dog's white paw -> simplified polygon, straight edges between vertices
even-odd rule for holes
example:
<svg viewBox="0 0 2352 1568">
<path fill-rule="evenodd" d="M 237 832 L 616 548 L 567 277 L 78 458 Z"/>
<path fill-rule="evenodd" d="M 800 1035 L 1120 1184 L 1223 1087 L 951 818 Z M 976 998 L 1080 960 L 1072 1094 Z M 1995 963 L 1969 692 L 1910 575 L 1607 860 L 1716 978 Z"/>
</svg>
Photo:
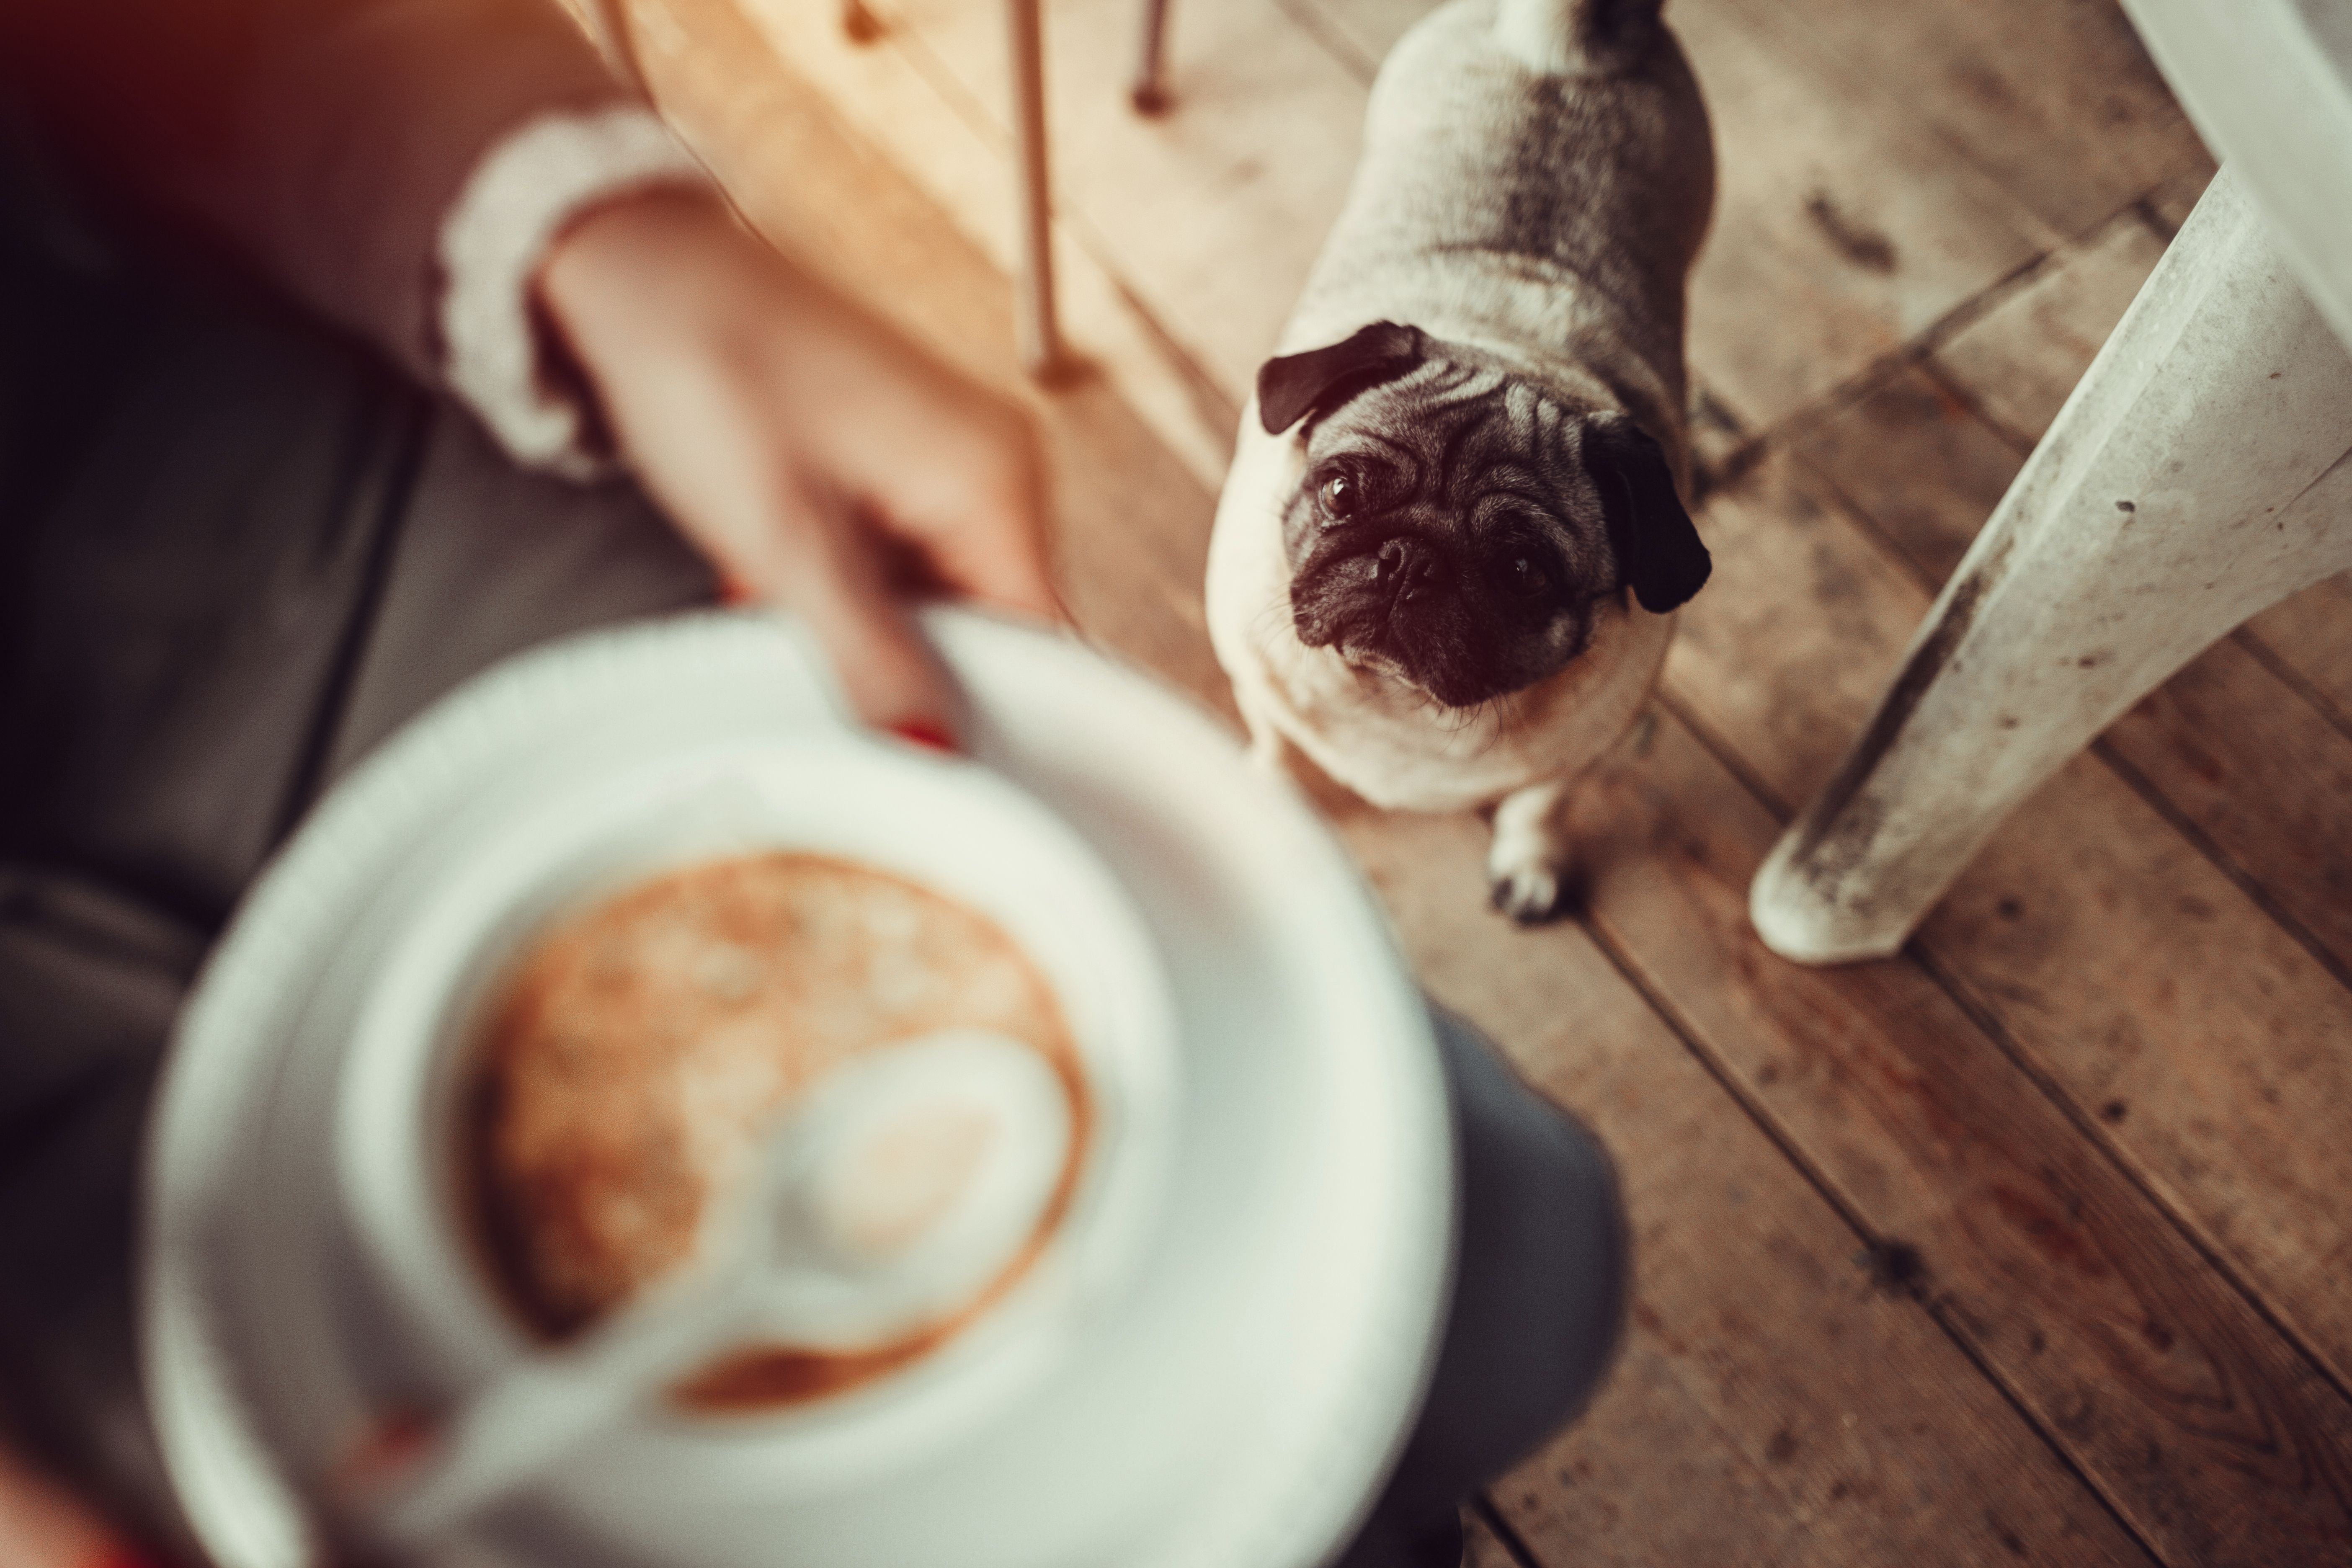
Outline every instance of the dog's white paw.
<svg viewBox="0 0 2352 1568">
<path fill-rule="evenodd" d="M 1549 921 L 1567 912 L 1571 900 L 1571 882 L 1564 868 L 1540 861 L 1503 868 L 1490 865 L 1490 899 L 1494 907 L 1517 924 L 1531 925 Z"/>
<path fill-rule="evenodd" d="M 1493 906 L 1518 924 L 1527 925 L 1552 920 L 1566 912 L 1574 897 L 1570 849 L 1561 817 L 1569 786 L 1558 780 L 1515 792 L 1498 804 L 1493 821 L 1494 833 L 1486 867 Z"/>
</svg>

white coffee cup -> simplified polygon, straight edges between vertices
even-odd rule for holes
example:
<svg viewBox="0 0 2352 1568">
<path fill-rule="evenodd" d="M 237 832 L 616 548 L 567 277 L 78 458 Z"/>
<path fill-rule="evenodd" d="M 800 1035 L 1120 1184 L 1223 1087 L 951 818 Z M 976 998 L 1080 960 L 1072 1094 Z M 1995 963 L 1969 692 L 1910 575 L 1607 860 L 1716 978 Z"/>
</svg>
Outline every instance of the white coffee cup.
<svg viewBox="0 0 2352 1568">
<path fill-rule="evenodd" d="M 928 887 L 995 921 L 1034 963 L 1059 1001 L 1083 1065 L 1090 1133 L 1069 1206 L 1035 1263 L 981 1319 L 908 1367 L 814 1405 L 719 1419 L 747 1438 L 775 1437 L 786 1469 L 814 1484 L 836 1484 L 955 1440 L 1020 1388 L 1092 1295 L 1112 1287 L 1145 1233 L 1165 1163 L 1175 1089 L 1174 1023 L 1157 955 L 1125 893 L 1080 837 L 1015 787 L 980 767 L 847 733 L 700 748 L 584 782 L 507 821 L 480 825 L 476 850 L 390 942 L 359 1017 L 338 1097 L 336 1156 L 344 1205 L 375 1276 L 457 1397 L 536 1349 L 493 1289 L 473 1235 L 462 1176 L 463 1087 L 481 1012 L 522 948 L 552 920 L 663 871 L 730 856 L 781 849 L 818 853 L 872 867 Z"/>
<path fill-rule="evenodd" d="M 748 615 L 691 617 L 589 636 L 528 654 L 467 684 L 341 782 L 247 900 L 184 1013 L 160 1099 L 146 1184 L 142 1347 L 171 1473 L 210 1550 L 236 1568 L 300 1568 L 325 1554 L 315 1512 L 357 1436 L 411 1409 L 442 1410 L 533 1351 L 467 1250 L 448 1185 L 450 1044 L 539 921 L 601 891 L 708 855 L 793 843 L 908 874 L 999 921 L 1064 994 L 1115 1165 L 1093 1168 L 1044 1268 L 936 1354 L 853 1393 L 735 1421 L 646 1406 L 472 1521 L 430 1560 L 473 1568 L 1269 1568 L 1321 1560 L 1351 1532 L 1404 1432 L 1438 1340 L 1452 1235 L 1453 1152 L 1445 1088 L 1420 999 L 1358 874 L 1299 798 L 1251 770 L 1213 720 L 1181 698 L 1062 638 L 960 611 L 934 612 L 925 625 L 966 691 L 966 743 L 1016 791 L 990 803 L 997 778 L 856 734 L 844 724 L 816 648 L 793 626 Z M 1140 922 L 1181 1030 L 1181 1076 L 1150 1045 L 1167 1016 L 1097 952 Z"/>
</svg>

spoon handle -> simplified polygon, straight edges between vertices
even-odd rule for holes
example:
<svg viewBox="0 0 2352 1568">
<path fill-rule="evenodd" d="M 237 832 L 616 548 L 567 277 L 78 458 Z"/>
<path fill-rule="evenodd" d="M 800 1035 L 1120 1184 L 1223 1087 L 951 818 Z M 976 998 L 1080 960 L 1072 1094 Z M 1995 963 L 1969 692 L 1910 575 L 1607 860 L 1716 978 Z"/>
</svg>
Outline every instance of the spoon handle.
<svg viewBox="0 0 2352 1568">
<path fill-rule="evenodd" d="M 743 1280 L 705 1277 L 646 1301 L 570 1350 L 521 1361 L 455 1413 L 420 1471 L 371 1510 L 375 1529 L 394 1543 L 416 1543 L 446 1533 L 554 1464 L 577 1445 L 613 1426 L 635 1403 L 687 1373 L 746 1317 Z"/>
</svg>

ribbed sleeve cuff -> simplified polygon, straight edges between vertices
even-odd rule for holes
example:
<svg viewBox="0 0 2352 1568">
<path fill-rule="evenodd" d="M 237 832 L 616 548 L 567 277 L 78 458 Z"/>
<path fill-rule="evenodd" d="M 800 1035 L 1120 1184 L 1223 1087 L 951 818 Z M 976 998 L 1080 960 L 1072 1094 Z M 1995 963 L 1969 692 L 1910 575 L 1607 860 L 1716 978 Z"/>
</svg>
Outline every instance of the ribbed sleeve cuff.
<svg viewBox="0 0 2352 1568">
<path fill-rule="evenodd" d="M 651 110 L 631 103 L 586 112 L 553 112 L 530 120 L 495 144 L 477 165 L 442 226 L 438 248 L 441 290 L 436 316 L 445 383 L 479 416 L 509 454 L 526 466 L 581 479 L 599 478 L 615 466 L 598 440 L 599 425 L 584 388 L 562 372 L 532 300 L 535 279 L 551 244 L 574 219 L 622 195 L 652 187 L 710 183 L 703 167 Z"/>
</svg>

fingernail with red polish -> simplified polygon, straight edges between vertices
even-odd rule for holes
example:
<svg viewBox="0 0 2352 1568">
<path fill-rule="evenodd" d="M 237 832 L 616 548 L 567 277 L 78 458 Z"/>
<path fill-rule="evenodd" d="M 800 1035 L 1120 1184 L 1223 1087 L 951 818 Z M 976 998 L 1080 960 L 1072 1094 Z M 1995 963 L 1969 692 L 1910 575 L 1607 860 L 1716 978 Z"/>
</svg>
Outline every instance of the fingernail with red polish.
<svg viewBox="0 0 2352 1568">
<path fill-rule="evenodd" d="M 718 588 L 720 603 L 730 605 L 738 605 L 750 601 L 753 595 L 751 588 L 740 579 L 729 574 L 719 574 Z"/>
<path fill-rule="evenodd" d="M 157 1568 L 155 1562 L 142 1552 L 127 1544 L 117 1543 L 102 1550 L 99 1556 L 86 1564 L 86 1568 Z"/>
<path fill-rule="evenodd" d="M 949 754 L 958 754 L 961 749 L 951 736 L 939 725 L 924 721 L 909 721 L 892 726 L 890 732 L 916 745 Z"/>
</svg>

